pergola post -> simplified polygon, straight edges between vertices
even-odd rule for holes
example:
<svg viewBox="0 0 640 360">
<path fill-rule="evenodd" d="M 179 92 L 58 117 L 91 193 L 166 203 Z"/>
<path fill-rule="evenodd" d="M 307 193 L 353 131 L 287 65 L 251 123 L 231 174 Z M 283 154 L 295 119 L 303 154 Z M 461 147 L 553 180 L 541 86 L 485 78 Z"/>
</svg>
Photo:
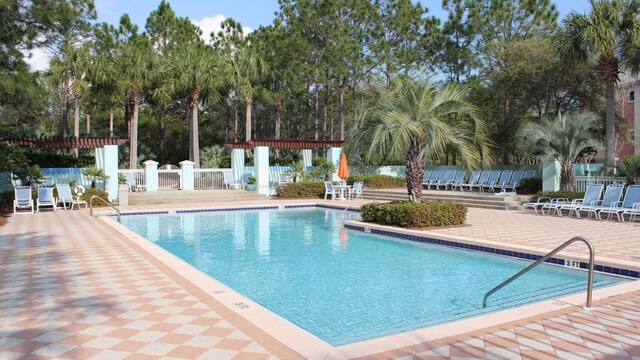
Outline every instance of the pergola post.
<svg viewBox="0 0 640 360">
<path fill-rule="evenodd" d="M 118 196 L 118 186 L 119 182 L 118 171 L 118 145 L 106 145 L 100 149 L 96 149 L 96 154 L 101 153 L 103 154 L 102 159 L 102 167 L 97 163 L 98 167 L 103 169 L 104 173 L 108 177 L 105 181 L 105 191 L 108 193 L 109 201 L 115 200 Z"/>
<path fill-rule="evenodd" d="M 181 190 L 194 190 L 194 167 L 195 163 L 188 160 L 186 160 L 179 163 L 181 170 L 181 185 L 180 183 Z"/>
<path fill-rule="evenodd" d="M 339 179 L 338 174 L 337 176 L 340 158 L 342 152 L 342 148 L 330 147 L 327 151 L 327 160 L 335 165 L 335 167 L 336 171 L 332 174 L 331 179 L 331 181 L 338 181 Z"/>
<path fill-rule="evenodd" d="M 256 178 L 257 191 L 260 194 L 268 195 L 270 191 L 269 188 L 269 147 L 263 146 L 256 146 L 254 152 L 254 175 Z"/>
<path fill-rule="evenodd" d="M 300 160 L 304 165 L 306 171 L 307 167 L 312 166 L 312 150 L 310 149 L 303 149 L 305 150 L 300 150 L 300 153 L 299 158 Z"/>
<path fill-rule="evenodd" d="M 558 191 L 560 188 L 560 181 L 561 167 L 559 161 L 555 160 L 546 160 L 542 162 L 542 191 Z"/>
<path fill-rule="evenodd" d="M 244 170 L 245 166 L 245 156 L 244 149 L 231 149 L 231 167 L 233 175 L 234 181 L 237 183 L 241 183 L 243 179 Z"/>
</svg>

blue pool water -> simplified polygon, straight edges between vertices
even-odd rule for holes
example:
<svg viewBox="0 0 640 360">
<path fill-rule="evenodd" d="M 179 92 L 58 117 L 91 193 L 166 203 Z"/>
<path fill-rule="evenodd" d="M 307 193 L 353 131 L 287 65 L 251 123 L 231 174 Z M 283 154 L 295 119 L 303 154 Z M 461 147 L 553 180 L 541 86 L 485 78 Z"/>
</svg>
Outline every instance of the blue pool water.
<svg viewBox="0 0 640 360">
<path fill-rule="evenodd" d="M 249 298 L 333 345 L 339 345 L 473 316 L 487 312 L 586 290 L 586 272 L 546 265 L 538 267 L 490 297 L 487 309 L 481 307 L 483 294 L 527 265 L 526 261 L 434 245 L 417 243 L 368 234 L 342 228 L 344 218 L 360 218 L 358 213 L 316 208 L 303 209 L 215 212 L 160 215 L 126 216 L 121 219 L 124 225 Z M 609 286 L 627 279 L 596 274 L 595 287 Z"/>
</svg>

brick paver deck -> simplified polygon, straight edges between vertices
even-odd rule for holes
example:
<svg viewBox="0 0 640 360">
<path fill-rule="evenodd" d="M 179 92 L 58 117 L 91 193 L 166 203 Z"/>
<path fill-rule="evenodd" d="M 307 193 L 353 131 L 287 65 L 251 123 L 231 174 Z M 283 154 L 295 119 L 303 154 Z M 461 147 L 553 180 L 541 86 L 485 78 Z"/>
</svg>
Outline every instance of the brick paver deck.
<svg viewBox="0 0 640 360">
<path fill-rule="evenodd" d="M 136 245 L 99 220 L 89 218 L 86 211 L 59 211 L 13 217 L 0 230 L 0 359 L 27 358 L 95 359 L 197 358 L 206 359 L 250 359 L 301 358 L 295 352 L 214 299 L 167 266 L 138 249 Z M 640 358 L 640 290 L 597 301 L 590 311 L 577 306 L 462 334 L 366 356 L 370 358 L 443 358 L 540 359 L 544 358 L 583 359 L 601 358 L 614 359 Z M 512 212 L 470 209 L 467 227 L 440 229 L 432 232 L 454 236 L 476 238 L 549 250 L 573 235 L 585 235 L 593 240 L 599 255 L 628 262 L 640 262 L 640 225 L 546 217 Z M 571 251 L 584 256 L 583 248 L 577 245 Z M 197 208 L 198 204 L 177 206 L 183 208 Z M 340 357 L 337 351 L 328 357 Z"/>
</svg>

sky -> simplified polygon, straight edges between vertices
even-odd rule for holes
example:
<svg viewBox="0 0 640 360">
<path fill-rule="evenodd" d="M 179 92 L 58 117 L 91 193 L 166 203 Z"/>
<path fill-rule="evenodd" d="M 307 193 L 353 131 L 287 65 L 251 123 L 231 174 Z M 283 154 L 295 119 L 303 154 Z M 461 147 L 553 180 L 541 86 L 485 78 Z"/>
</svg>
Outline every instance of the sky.
<svg viewBox="0 0 640 360">
<path fill-rule="evenodd" d="M 246 33 L 256 29 L 261 26 L 271 25 L 279 8 L 278 0 L 168 0 L 178 17 L 187 17 L 194 23 L 202 28 L 203 34 L 207 36 L 213 31 L 217 32 L 220 28 L 220 23 L 225 19 L 231 17 L 242 24 Z M 127 13 L 142 31 L 149 14 L 158 7 L 161 0 L 95 0 L 98 17 L 97 21 L 117 25 L 122 14 Z M 589 9 L 589 0 L 551 0 L 556 4 L 561 20 L 572 11 L 585 12 Z M 42 70 L 48 67 L 49 57 L 44 51 L 36 49 L 30 58 L 25 60 L 31 65 L 32 70 Z M 429 9 L 431 14 L 443 18 L 447 15 L 441 8 L 442 0 L 418 0 L 421 4 Z"/>
</svg>

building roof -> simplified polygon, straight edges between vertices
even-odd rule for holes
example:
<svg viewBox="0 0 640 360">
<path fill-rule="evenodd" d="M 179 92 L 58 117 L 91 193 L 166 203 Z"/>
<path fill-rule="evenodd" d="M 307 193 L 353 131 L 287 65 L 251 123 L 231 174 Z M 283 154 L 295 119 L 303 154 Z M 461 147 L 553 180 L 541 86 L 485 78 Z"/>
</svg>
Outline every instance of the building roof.
<svg viewBox="0 0 640 360">
<path fill-rule="evenodd" d="M 33 149 L 38 148 L 63 149 L 73 149 L 77 148 L 82 149 L 100 148 L 106 145 L 120 145 L 129 141 L 125 138 L 97 137 L 86 137 L 78 138 L 74 137 L 60 138 L 55 138 L 43 137 L 39 138 L 31 137 L 25 137 L 23 138 L 5 138 L 1 140 L 5 143 Z"/>
<path fill-rule="evenodd" d="M 239 143 L 227 143 L 226 146 L 232 149 L 253 149 L 257 146 L 266 146 L 272 149 L 283 150 L 296 150 L 313 149 L 335 147 L 343 147 L 346 141 L 327 141 L 305 140 L 287 140 L 265 139 L 255 139 L 247 142 Z"/>
</svg>

